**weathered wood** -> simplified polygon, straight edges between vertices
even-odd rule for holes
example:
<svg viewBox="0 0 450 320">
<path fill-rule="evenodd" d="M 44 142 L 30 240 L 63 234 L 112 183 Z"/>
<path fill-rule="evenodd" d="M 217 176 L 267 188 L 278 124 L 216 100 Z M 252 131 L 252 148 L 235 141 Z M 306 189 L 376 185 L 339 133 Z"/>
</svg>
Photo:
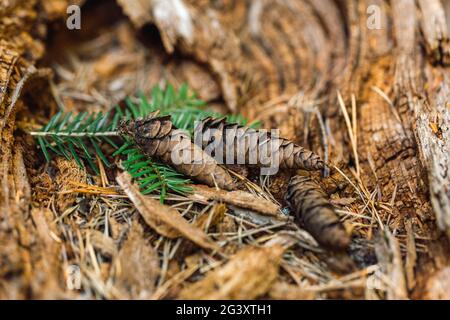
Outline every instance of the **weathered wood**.
<svg viewBox="0 0 450 320">
<path fill-rule="evenodd" d="M 0 276 L 2 283 L 0 290 L 0 297 L 14 299 L 31 297 L 52 299 L 64 297 L 60 285 L 60 271 L 61 266 L 58 261 L 59 249 L 53 240 L 48 239 L 45 234 L 49 217 L 45 215 L 44 211 L 31 211 L 31 189 L 28 179 L 26 166 L 24 162 L 24 151 L 20 141 L 16 140 L 13 134 L 15 128 L 17 111 L 23 106 L 22 96 L 26 85 L 30 79 L 37 75 L 44 75 L 33 66 L 37 59 L 43 55 L 43 47 L 41 42 L 30 35 L 37 25 L 37 0 L 30 1 L 1 1 L 0 7 L 0 190 L 0 258 L 2 262 L 0 268 Z M 30 217 L 30 213 L 35 222 Z"/>
<path fill-rule="evenodd" d="M 405 298 L 429 273 L 419 261 L 427 258 L 418 250 L 427 251 L 430 241 L 445 250 L 446 244 L 436 231 L 443 231 L 450 240 L 450 81 L 448 73 L 450 65 L 450 1 L 446 0 L 245 0 L 202 1 L 192 0 L 117 0 L 125 14 L 138 29 L 151 22 L 158 28 L 166 55 L 176 54 L 176 59 L 194 61 L 210 73 L 216 81 L 211 100 L 224 102 L 231 112 L 241 113 L 251 120 L 262 120 L 263 128 L 280 128 L 280 135 L 301 144 L 339 168 L 339 174 L 332 172 L 334 178 L 345 175 L 345 186 L 333 189 L 333 196 L 355 198 L 355 204 L 341 201 L 343 214 L 357 230 L 361 226 L 368 232 L 355 231 L 350 248 L 363 235 L 370 239 L 375 228 L 385 228 L 378 250 L 378 265 L 397 288 L 386 288 L 387 298 Z M 27 175 L 35 169 L 26 163 L 16 119 L 27 122 L 29 114 L 20 115 L 30 101 L 23 97 L 34 77 L 48 75 L 36 68 L 36 62 L 43 56 L 44 19 L 60 19 L 66 14 L 67 0 L 1 1 L 0 7 L 0 228 L 0 278 L 8 278 L 0 288 L 0 297 L 12 298 L 61 296 L 62 254 L 76 256 L 77 246 L 104 247 L 110 256 L 115 255 L 115 244 L 109 236 L 89 244 L 78 228 L 62 229 L 69 245 L 57 243 L 59 233 L 50 222 L 54 218 L 48 210 L 32 208 L 35 190 L 29 184 Z M 158 260 L 139 230 L 137 238 L 125 247 L 127 254 L 118 258 L 125 263 L 134 243 L 147 253 L 155 271 L 146 266 L 139 273 L 152 275 L 148 283 L 141 285 L 133 274 L 126 274 L 119 292 L 130 285 L 138 289 L 129 296 L 147 297 L 154 289 Z M 234 275 L 241 262 L 239 256 L 183 291 L 185 297 L 215 297 L 217 283 L 227 283 L 220 277 Z M 166 216 L 160 216 L 155 215 L 170 225 L 169 231 L 159 226 L 147 215 L 147 223 L 169 238 L 192 237 L 192 228 L 180 217 L 166 222 Z M 269 287 L 258 274 L 244 290 L 232 284 L 232 290 L 219 292 L 222 297 L 256 297 L 269 291 Z M 116 66 L 107 54 L 94 67 L 104 75 L 110 75 Z M 270 281 L 279 281 L 278 267 L 283 251 L 276 249 L 272 257 L 275 262 L 269 272 Z M 192 240 L 204 248 L 216 249 L 216 243 L 201 232 Z M 248 272 L 261 272 L 252 260 L 237 272 L 244 281 Z M 244 249 L 243 260 L 267 255 L 264 249 Z M 146 202 L 135 189 L 133 194 L 141 206 L 164 209 L 154 201 Z M 269 188 L 283 191 L 288 181 L 280 175 Z M 101 289 L 103 266 L 97 266 L 96 275 L 87 273 Z M 369 7 L 373 9 L 380 26 L 369 26 Z M 261 204 L 248 207 L 272 213 L 279 209 Z M 403 239 L 406 239 L 406 284 L 402 263 Z M 448 269 L 442 269 L 428 285 L 432 289 Z M 198 269 L 188 266 L 179 278 L 184 280 Z M 298 284 L 303 282 L 283 261 L 282 265 Z M 206 196 L 209 200 L 232 202 L 226 196 Z M 162 286 L 154 292 L 159 298 L 168 294 Z M 125 43 L 131 38 L 129 32 L 118 41 Z M 354 217 L 363 217 L 362 223 L 352 224 Z M 245 207 L 246 195 L 237 204 Z M 174 277 L 167 284 L 182 282 Z M 77 197 L 71 196 L 69 203 L 73 205 Z"/>
</svg>

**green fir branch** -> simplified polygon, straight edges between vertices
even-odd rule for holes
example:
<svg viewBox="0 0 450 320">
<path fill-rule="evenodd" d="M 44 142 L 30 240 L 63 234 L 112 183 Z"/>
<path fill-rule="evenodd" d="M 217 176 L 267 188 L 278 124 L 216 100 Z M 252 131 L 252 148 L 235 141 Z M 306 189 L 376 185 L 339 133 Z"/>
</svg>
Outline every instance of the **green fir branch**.
<svg viewBox="0 0 450 320">
<path fill-rule="evenodd" d="M 160 194 L 160 199 L 163 203 L 168 192 L 170 191 L 181 194 L 186 194 L 192 192 L 192 188 L 187 185 L 191 183 L 190 179 L 186 179 L 172 168 L 166 165 L 154 162 L 146 156 L 131 142 L 125 142 L 124 145 L 113 155 L 126 155 L 127 159 L 121 162 L 123 167 L 133 178 L 138 185 L 142 194 L 147 195 L 147 194 L 156 193 Z"/>
<path fill-rule="evenodd" d="M 107 167 L 112 166 L 108 159 L 111 156 L 121 156 L 126 158 L 122 163 L 124 170 L 128 171 L 139 186 L 142 194 L 159 193 L 161 201 L 164 201 L 166 194 L 172 192 L 183 194 L 190 192 L 188 185 L 190 181 L 165 164 L 154 162 L 146 156 L 130 141 L 122 141 L 117 134 L 118 125 L 120 121 L 146 117 L 153 112 L 159 110 L 160 115 L 170 115 L 174 125 L 192 134 L 196 122 L 208 117 L 224 117 L 221 114 L 203 109 L 206 104 L 189 91 L 188 86 L 183 84 L 177 92 L 170 84 L 164 90 L 156 85 L 151 91 L 151 100 L 141 93 L 136 98 L 126 98 L 124 109 L 118 106 L 106 113 L 99 112 L 95 113 L 84 112 L 74 115 L 70 113 L 65 114 L 59 112 L 39 131 L 30 133 L 37 141 L 47 161 L 51 161 L 51 155 L 55 154 L 69 159 L 74 159 L 80 167 L 84 167 L 84 160 L 94 172 L 98 174 L 99 170 L 95 160 L 97 155 Z M 237 116 L 226 116 L 228 121 L 247 125 L 246 119 L 239 115 Z M 110 145 L 114 151 L 111 155 L 104 153 L 104 145 Z"/>
</svg>

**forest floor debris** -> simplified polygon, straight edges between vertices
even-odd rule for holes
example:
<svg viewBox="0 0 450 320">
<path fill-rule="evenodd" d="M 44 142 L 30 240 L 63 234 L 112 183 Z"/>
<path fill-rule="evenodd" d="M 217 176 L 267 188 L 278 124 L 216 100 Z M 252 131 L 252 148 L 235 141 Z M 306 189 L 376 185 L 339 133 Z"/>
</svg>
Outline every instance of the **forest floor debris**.
<svg viewBox="0 0 450 320">
<path fill-rule="evenodd" d="M 378 30 L 366 29 L 366 8 L 373 1 L 250 1 L 230 0 L 219 2 L 180 0 L 176 10 L 160 1 L 147 0 L 133 1 L 77 1 L 83 12 L 83 30 L 70 31 L 63 25 L 69 0 L 0 3 L 0 281 L 0 298 L 177 299 L 333 299 L 367 299 L 448 298 L 449 234 L 449 133 L 448 38 L 449 0 L 413 1 L 375 1 L 388 26 Z M 223 169 L 229 180 L 219 181 L 222 189 L 234 189 L 233 179 L 241 190 L 224 191 L 214 187 L 214 180 L 206 187 L 169 171 L 151 180 L 173 178 L 162 194 L 147 192 L 139 180 L 142 158 L 108 158 L 96 149 L 98 141 L 90 144 L 86 154 L 97 151 L 83 169 L 76 160 L 60 156 L 46 160 L 44 149 L 58 149 L 58 140 L 38 142 L 39 130 L 61 111 L 61 118 L 47 129 L 67 129 L 63 114 L 104 113 L 114 110 L 130 110 L 144 103 L 139 93 L 155 98 L 162 110 L 168 97 L 177 100 L 187 88 L 196 92 L 208 112 L 243 118 L 266 129 L 279 128 L 282 136 L 313 152 L 330 167 L 307 174 L 334 209 L 333 224 L 338 224 L 351 238 L 344 253 L 326 249 L 296 220 L 284 197 L 291 176 L 305 172 L 293 170 L 274 177 L 263 177 L 253 168 L 237 167 Z M 146 161 L 154 173 L 164 167 Z M 161 15 L 161 10 L 169 10 L 171 15 Z M 134 181 L 125 171 L 134 171 Z M 287 144 L 288 155 L 293 145 Z"/>
</svg>

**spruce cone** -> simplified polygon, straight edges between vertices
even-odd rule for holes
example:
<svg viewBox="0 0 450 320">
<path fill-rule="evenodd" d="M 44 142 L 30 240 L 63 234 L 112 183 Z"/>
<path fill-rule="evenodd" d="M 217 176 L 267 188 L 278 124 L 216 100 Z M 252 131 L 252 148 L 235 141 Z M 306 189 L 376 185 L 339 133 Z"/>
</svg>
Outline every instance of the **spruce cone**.
<svg viewBox="0 0 450 320">
<path fill-rule="evenodd" d="M 327 199 L 326 195 L 319 186 L 308 177 L 298 176 L 294 176 L 290 181 L 286 198 L 290 206 L 295 213 L 298 220 L 302 222 L 306 230 L 323 246 L 331 249 L 342 250 L 346 249 L 350 242 L 350 237 L 346 232 L 332 206 Z"/>
<path fill-rule="evenodd" d="M 173 167 L 179 172 L 200 182 L 212 187 L 216 185 L 220 188 L 227 190 L 234 190 L 234 181 L 225 169 L 219 166 L 217 162 L 192 142 L 188 134 L 184 131 L 176 128 L 172 123 L 169 116 L 156 117 L 156 113 L 144 119 L 121 123 L 118 130 L 121 136 L 131 138 L 141 150 L 145 154 L 151 158 L 155 158 Z"/>
<path fill-rule="evenodd" d="M 245 165 L 255 165 L 259 167 L 264 167 L 269 164 L 260 162 L 260 152 L 270 156 L 270 150 L 278 151 L 279 167 L 285 169 L 292 169 L 319 170 L 324 168 L 325 164 L 318 155 L 288 140 L 277 137 L 271 137 L 268 133 L 261 130 L 257 130 L 234 123 L 227 123 L 224 118 L 219 119 L 215 119 L 208 117 L 196 125 L 195 132 L 197 138 L 202 133 L 202 141 L 194 141 L 201 145 L 204 150 L 213 143 L 222 143 L 224 158 L 227 150 L 233 150 L 235 164 L 244 164 L 242 163 L 237 163 L 236 159 L 245 159 Z M 217 159 L 218 155 L 213 155 Z"/>
</svg>

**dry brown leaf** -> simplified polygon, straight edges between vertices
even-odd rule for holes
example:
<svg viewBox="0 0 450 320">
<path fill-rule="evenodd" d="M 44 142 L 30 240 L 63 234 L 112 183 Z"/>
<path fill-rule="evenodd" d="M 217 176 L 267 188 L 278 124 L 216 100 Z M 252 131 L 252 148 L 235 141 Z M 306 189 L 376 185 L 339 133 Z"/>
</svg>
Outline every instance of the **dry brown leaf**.
<svg viewBox="0 0 450 320">
<path fill-rule="evenodd" d="M 407 299 L 408 297 L 407 286 L 400 249 L 398 241 L 388 229 L 384 229 L 379 237 L 375 247 L 378 260 L 383 272 L 389 280 L 386 299 L 392 300 Z"/>
<path fill-rule="evenodd" d="M 232 299 L 236 300 L 253 299 L 257 298 L 265 294 L 271 287 L 273 282 L 277 278 L 280 263 L 284 249 L 280 246 L 276 246 L 257 248 L 259 247 L 246 247 L 230 258 L 226 264 L 208 273 L 205 278 L 186 287 L 179 295 L 179 299 Z"/>
<path fill-rule="evenodd" d="M 158 232 L 164 231 L 163 235 L 177 236 L 178 234 L 186 238 L 204 249 L 219 251 L 219 247 L 200 229 L 197 227 L 192 225 L 183 218 L 176 209 L 167 206 L 158 201 L 146 196 L 142 195 L 137 187 L 132 183 L 130 175 L 127 173 L 122 173 L 117 176 L 117 181 L 127 195 L 136 207 L 139 212 L 148 225 L 153 228 Z"/>
<path fill-rule="evenodd" d="M 176 287 L 182 283 L 196 272 L 199 266 L 198 264 L 196 265 L 190 266 L 182 271 L 178 273 L 169 279 L 162 285 L 156 289 L 155 293 L 152 295 L 151 299 L 154 300 L 158 300 L 162 299 L 175 287 Z"/>
<path fill-rule="evenodd" d="M 210 210 L 209 214 L 204 214 L 202 215 L 196 220 L 195 225 L 202 230 L 204 230 L 207 232 L 209 228 L 214 226 L 218 224 L 218 223 L 224 219 L 225 213 L 227 209 L 225 205 L 223 204 L 217 204 L 213 206 L 214 207 Z"/>
<path fill-rule="evenodd" d="M 429 279 L 426 286 L 426 291 L 425 289 L 426 294 L 425 298 L 433 300 L 450 300 L 450 267 L 446 267 L 435 274 Z"/>
<path fill-rule="evenodd" d="M 315 297 L 315 293 L 311 291 L 305 290 L 298 286 L 293 285 L 283 282 L 276 282 L 272 287 L 268 293 L 269 297 L 276 300 L 313 300 Z"/>
<path fill-rule="evenodd" d="M 53 245 L 54 247 L 60 240 L 57 235 L 57 230 L 55 226 L 51 224 L 52 219 L 53 221 L 53 216 L 50 210 L 48 209 L 33 208 L 31 211 L 31 216 L 33 220 L 36 230 L 37 235 L 45 246 L 49 251 Z"/>
<path fill-rule="evenodd" d="M 112 238 L 97 230 L 91 230 L 87 231 L 87 238 L 88 236 L 92 245 L 103 254 L 111 257 L 115 255 L 117 250 L 116 244 L 115 244 L 113 239 Z"/>
<path fill-rule="evenodd" d="M 237 229 L 238 227 L 235 221 L 234 217 L 229 216 L 225 216 L 223 220 L 218 226 L 218 230 L 221 234 L 228 233 L 233 233 L 237 232 Z"/>
<path fill-rule="evenodd" d="M 148 299 L 154 291 L 157 277 L 159 276 L 160 269 L 158 256 L 156 250 L 145 240 L 143 230 L 137 221 L 134 221 L 130 229 L 128 237 L 121 249 L 117 257 L 116 264 L 117 278 L 115 286 L 125 295 L 129 292 L 130 298 L 137 299 Z"/>
<path fill-rule="evenodd" d="M 280 214 L 280 207 L 272 202 L 254 195 L 250 193 L 238 190 L 229 192 L 212 188 L 202 185 L 193 185 L 194 193 L 190 196 L 192 200 L 201 201 L 212 201 L 210 200 L 220 201 L 228 204 L 247 209 L 269 216 L 275 216 L 283 218 Z"/>
</svg>

